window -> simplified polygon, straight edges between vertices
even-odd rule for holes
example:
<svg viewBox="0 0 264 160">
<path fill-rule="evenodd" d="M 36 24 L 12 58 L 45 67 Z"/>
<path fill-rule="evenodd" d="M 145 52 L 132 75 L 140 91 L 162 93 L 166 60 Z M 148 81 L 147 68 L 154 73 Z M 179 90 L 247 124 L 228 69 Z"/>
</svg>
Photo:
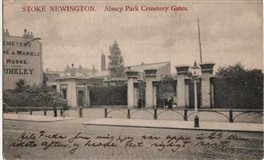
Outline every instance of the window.
<svg viewBox="0 0 264 160">
<path fill-rule="evenodd" d="M 57 87 L 56 86 L 56 85 L 53 85 L 51 86 L 55 91 Z"/>
</svg>

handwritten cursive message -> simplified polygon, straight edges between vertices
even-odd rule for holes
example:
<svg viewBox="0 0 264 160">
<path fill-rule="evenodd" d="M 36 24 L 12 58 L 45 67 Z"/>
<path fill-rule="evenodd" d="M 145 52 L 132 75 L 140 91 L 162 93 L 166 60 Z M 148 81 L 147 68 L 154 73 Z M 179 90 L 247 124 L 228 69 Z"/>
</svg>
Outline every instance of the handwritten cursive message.
<svg viewBox="0 0 264 160">
<path fill-rule="evenodd" d="M 24 131 L 15 141 L 9 145 L 10 148 L 15 147 L 29 147 L 27 148 L 39 147 L 44 150 L 55 149 L 67 149 L 70 154 L 74 154 L 80 147 L 91 148 L 89 147 L 94 147 L 111 148 L 116 147 L 135 148 L 148 147 L 153 148 L 161 152 L 166 149 L 168 149 L 175 152 L 183 148 L 188 149 L 191 147 L 216 147 L 220 149 L 225 149 L 232 146 L 232 142 L 239 141 L 249 141 L 249 139 L 241 137 L 235 134 L 231 134 L 220 132 L 213 132 L 206 134 L 198 134 L 193 136 L 179 135 L 167 135 L 163 136 L 149 135 L 143 135 L 138 137 L 128 136 L 118 136 L 116 137 L 110 134 L 94 136 L 85 135 L 84 133 L 80 132 L 72 136 L 66 135 L 59 133 L 49 133 L 46 131 L 34 132 Z"/>
</svg>

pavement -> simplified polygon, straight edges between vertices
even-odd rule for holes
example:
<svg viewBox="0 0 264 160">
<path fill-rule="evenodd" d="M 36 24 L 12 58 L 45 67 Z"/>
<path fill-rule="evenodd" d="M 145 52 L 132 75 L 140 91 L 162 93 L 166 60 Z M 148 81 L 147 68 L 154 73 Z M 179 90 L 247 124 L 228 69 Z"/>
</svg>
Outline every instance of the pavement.
<svg viewBox="0 0 264 160">
<path fill-rule="evenodd" d="M 42 122 L 46 122 L 61 121 L 73 119 L 75 119 L 75 117 L 63 117 L 57 116 L 59 117 L 48 116 L 32 115 L 15 114 L 3 114 L 3 119 L 10 120 L 16 120 L 25 121 Z"/>
<path fill-rule="evenodd" d="M 149 128 L 172 129 L 196 130 L 200 130 L 221 131 L 226 131 L 249 132 L 264 132 L 263 127 L 263 123 L 242 123 L 232 122 L 234 123 L 226 122 L 214 122 L 200 121 L 199 127 L 194 127 L 194 121 L 187 121 L 165 120 L 153 120 L 133 119 L 129 119 L 107 118 L 95 118 L 93 119 L 89 118 L 67 117 L 59 117 L 35 115 L 8 114 L 4 114 L 3 117 L 6 120 L 33 121 L 31 122 L 52 122 L 59 121 L 76 120 L 80 123 L 84 125 L 108 126 L 123 127 Z"/>
</svg>

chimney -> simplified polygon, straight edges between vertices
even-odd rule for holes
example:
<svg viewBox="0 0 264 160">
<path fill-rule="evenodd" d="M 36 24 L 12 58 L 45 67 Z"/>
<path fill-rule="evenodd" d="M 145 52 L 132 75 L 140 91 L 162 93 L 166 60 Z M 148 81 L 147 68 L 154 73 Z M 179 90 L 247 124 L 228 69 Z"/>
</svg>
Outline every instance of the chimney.
<svg viewBox="0 0 264 160">
<path fill-rule="evenodd" d="M 26 29 L 24 29 L 24 33 L 23 37 L 26 38 L 34 38 L 34 36 L 32 32 L 30 32 Z"/>
<path fill-rule="evenodd" d="M 4 36 L 9 36 L 10 35 L 7 28 L 3 33 L 4 33 Z"/>
<path fill-rule="evenodd" d="M 106 62 L 105 55 L 103 53 L 101 56 L 101 71 L 107 70 L 106 69 Z"/>
<path fill-rule="evenodd" d="M 76 76 L 76 72 L 74 68 L 74 64 L 72 64 L 72 68 L 70 70 L 70 77 L 75 77 Z"/>
<path fill-rule="evenodd" d="M 27 29 L 24 29 L 24 32 L 23 37 L 27 37 Z"/>
</svg>

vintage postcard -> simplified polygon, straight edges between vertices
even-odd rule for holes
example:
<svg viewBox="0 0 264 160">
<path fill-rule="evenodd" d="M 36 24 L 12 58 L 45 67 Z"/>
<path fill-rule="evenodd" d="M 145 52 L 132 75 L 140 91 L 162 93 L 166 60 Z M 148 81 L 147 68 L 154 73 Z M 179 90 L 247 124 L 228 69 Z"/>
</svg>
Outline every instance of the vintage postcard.
<svg viewBox="0 0 264 160">
<path fill-rule="evenodd" d="M 155 0 L 44 0 L 3 0 L 2 49 L 2 74 L 3 78 L 2 95 L 3 129 L 2 133 L 3 159 L 95 159 L 142 160 L 157 159 L 161 160 L 188 159 L 263 159 L 263 2 L 259 0 L 169 0 L 165 1 Z"/>
</svg>

